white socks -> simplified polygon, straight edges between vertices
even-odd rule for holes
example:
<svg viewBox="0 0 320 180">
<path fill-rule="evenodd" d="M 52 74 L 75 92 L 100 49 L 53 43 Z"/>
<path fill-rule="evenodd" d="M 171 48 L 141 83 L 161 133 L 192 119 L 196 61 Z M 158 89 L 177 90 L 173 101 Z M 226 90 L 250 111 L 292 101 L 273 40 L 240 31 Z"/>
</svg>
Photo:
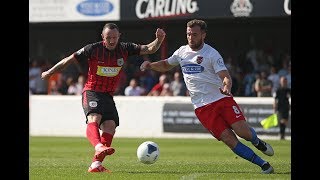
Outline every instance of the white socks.
<svg viewBox="0 0 320 180">
<path fill-rule="evenodd" d="M 96 168 L 102 164 L 100 161 L 96 161 L 92 162 L 92 163 L 90 167 L 92 168 Z"/>
<path fill-rule="evenodd" d="M 95 147 L 96 152 L 101 146 L 102 148 L 103 144 L 99 143 L 98 143 Z"/>
<path fill-rule="evenodd" d="M 92 162 L 92 163 L 90 167 L 92 168 L 96 168 L 102 164 L 103 163 L 99 161 L 96 161 Z M 101 146 L 102 148 L 103 144 L 99 143 L 98 143 L 95 147 L 96 152 Z"/>
</svg>

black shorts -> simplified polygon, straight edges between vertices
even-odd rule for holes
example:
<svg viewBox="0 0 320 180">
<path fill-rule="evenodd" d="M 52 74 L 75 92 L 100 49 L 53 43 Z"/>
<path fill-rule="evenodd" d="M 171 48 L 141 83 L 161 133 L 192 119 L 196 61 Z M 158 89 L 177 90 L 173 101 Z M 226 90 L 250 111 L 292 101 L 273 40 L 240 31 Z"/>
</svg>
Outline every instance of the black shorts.
<svg viewBox="0 0 320 180">
<path fill-rule="evenodd" d="M 83 92 L 82 97 L 82 106 L 86 117 L 91 113 L 95 113 L 103 115 L 100 123 L 99 126 L 105 121 L 107 120 L 111 120 L 115 121 L 117 127 L 118 125 L 119 127 L 119 120 L 118 111 L 117 111 L 113 97 L 107 93 L 98 92 L 87 90 Z M 87 120 L 86 118 L 86 122 L 87 124 Z"/>
<path fill-rule="evenodd" d="M 288 121 L 289 115 L 289 109 L 279 109 L 278 112 L 278 118 L 279 120 L 283 119 L 287 119 Z"/>
</svg>

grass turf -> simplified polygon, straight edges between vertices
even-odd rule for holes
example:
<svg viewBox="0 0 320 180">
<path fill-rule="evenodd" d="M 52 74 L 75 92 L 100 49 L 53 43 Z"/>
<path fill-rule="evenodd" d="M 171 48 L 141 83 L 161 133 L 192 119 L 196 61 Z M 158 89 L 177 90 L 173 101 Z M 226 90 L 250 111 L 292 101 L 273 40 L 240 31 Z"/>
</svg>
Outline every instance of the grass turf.
<svg viewBox="0 0 320 180">
<path fill-rule="evenodd" d="M 94 149 L 85 137 L 30 137 L 29 144 L 29 180 L 63 180 L 98 179 L 126 179 L 135 180 L 154 179 L 158 180 L 185 179 L 199 180 L 206 179 L 279 179 L 291 179 L 291 141 L 265 140 L 273 146 L 275 155 L 271 157 L 265 155 L 253 147 L 249 142 L 240 140 L 255 151 L 257 155 L 270 162 L 275 170 L 275 174 L 261 174 L 261 168 L 235 155 L 226 145 L 214 139 L 170 139 L 165 138 L 161 139 L 157 138 L 114 138 L 112 145 L 116 150 L 114 154 L 105 158 L 103 165 L 112 171 L 112 174 L 102 173 L 88 173 L 87 171 L 94 153 Z M 138 147 L 142 142 L 148 140 L 156 142 L 160 148 L 160 155 L 158 160 L 155 164 L 148 165 L 140 163 L 136 156 L 136 151 Z"/>
</svg>

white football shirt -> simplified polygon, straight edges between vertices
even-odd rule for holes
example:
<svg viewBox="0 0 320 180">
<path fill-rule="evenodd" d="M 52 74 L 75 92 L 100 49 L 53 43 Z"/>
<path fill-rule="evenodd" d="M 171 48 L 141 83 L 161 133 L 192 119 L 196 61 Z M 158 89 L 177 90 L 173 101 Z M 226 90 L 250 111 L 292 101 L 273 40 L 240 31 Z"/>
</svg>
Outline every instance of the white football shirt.
<svg viewBox="0 0 320 180">
<path fill-rule="evenodd" d="M 218 100 L 227 96 L 220 92 L 219 87 L 223 88 L 222 81 L 216 72 L 223 70 L 227 70 L 222 57 L 219 52 L 208 44 L 204 44 L 201 50 L 194 51 L 187 45 L 182 46 L 174 52 L 172 56 L 167 59 L 168 63 L 172 65 L 176 65 L 180 64 L 182 71 L 184 80 L 189 91 L 191 101 L 195 108 L 203 106 Z"/>
</svg>

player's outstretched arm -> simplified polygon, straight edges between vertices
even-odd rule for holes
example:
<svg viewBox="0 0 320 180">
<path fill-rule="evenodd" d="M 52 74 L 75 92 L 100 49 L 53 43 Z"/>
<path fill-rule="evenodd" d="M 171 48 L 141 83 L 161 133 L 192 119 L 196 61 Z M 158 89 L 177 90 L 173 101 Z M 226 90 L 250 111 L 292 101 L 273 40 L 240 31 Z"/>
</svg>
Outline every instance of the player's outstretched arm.
<svg viewBox="0 0 320 180">
<path fill-rule="evenodd" d="M 146 45 L 141 45 L 140 55 L 148 54 L 152 54 L 156 52 L 160 47 L 166 35 L 166 34 L 162 29 L 158 28 L 157 29 L 155 35 L 156 35 L 156 39 L 152 42 Z"/>
<path fill-rule="evenodd" d="M 55 73 L 58 72 L 62 71 L 62 70 L 70 64 L 76 61 L 76 59 L 75 59 L 73 54 L 69 55 L 71 56 L 65 57 L 65 58 L 61 60 L 51 68 L 49 70 L 42 72 L 41 77 L 44 81 L 44 79 L 49 79 L 50 76 Z"/>
<path fill-rule="evenodd" d="M 164 72 L 168 71 L 174 67 L 175 67 L 174 65 L 170 65 L 167 61 L 166 58 L 165 60 L 161 60 L 156 62 L 152 62 L 152 63 L 148 61 L 145 61 L 141 64 L 140 69 L 142 71 L 144 71 L 148 69 L 160 72 Z"/>
</svg>

